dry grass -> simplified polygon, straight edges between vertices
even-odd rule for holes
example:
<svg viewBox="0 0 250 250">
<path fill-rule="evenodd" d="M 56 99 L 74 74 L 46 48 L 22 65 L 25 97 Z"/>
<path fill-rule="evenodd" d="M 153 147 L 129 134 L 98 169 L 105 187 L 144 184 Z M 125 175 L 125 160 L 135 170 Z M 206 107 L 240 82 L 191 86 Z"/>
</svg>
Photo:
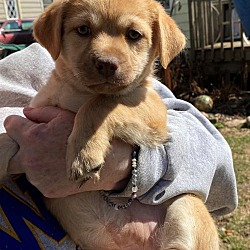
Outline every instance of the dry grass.
<svg viewBox="0 0 250 250">
<path fill-rule="evenodd" d="M 222 249 L 231 250 L 250 250 L 250 129 L 241 129 L 236 127 L 230 128 L 225 127 L 220 130 L 230 145 L 233 153 L 234 164 L 237 181 L 238 192 L 239 198 L 239 205 L 236 211 L 231 214 L 221 218 L 217 219 L 217 224 L 219 229 L 220 237 L 222 241 Z"/>
</svg>

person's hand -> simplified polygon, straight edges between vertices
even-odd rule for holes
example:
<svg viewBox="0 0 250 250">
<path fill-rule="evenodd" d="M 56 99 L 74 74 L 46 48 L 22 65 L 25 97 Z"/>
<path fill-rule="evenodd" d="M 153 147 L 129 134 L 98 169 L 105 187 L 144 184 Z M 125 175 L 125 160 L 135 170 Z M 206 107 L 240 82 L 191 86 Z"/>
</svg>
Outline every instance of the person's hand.
<svg viewBox="0 0 250 250">
<path fill-rule="evenodd" d="M 25 173 L 29 181 L 45 196 L 51 198 L 62 197 L 84 191 L 105 190 L 112 190 L 110 189 L 122 190 L 125 186 L 128 180 L 131 167 L 130 168 L 131 152 L 131 146 L 119 140 L 112 141 L 110 151 L 105 160 L 105 165 L 101 171 L 101 180 L 95 183 L 91 179 L 79 187 L 79 184 L 68 180 L 66 173 L 65 157 L 68 137 L 72 131 L 75 114 L 71 112 L 55 107 L 45 107 L 34 109 L 28 108 L 24 108 L 24 114 L 28 119 L 18 116 L 10 116 L 5 120 L 4 125 L 9 136 L 11 137 L 19 144 L 20 148 L 16 155 L 11 159 L 8 170 L 10 174 L 14 174 Z"/>
</svg>

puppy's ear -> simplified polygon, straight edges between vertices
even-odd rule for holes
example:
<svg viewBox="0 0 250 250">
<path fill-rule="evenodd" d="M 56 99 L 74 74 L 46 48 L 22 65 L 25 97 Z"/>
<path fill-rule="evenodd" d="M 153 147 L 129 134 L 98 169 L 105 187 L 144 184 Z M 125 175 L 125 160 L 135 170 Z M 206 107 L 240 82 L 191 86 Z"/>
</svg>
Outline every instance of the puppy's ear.
<svg viewBox="0 0 250 250">
<path fill-rule="evenodd" d="M 157 11 L 156 16 L 157 16 L 155 22 L 155 32 L 156 38 L 155 40 L 156 44 L 157 56 L 161 57 L 160 58 L 160 61 L 164 69 L 165 68 L 166 69 L 168 65 L 175 56 L 181 52 L 184 48 L 186 44 L 186 39 L 184 35 L 178 27 L 174 21 L 165 11 L 163 7 L 159 3 L 155 3 Z"/>
<path fill-rule="evenodd" d="M 34 25 L 33 31 L 33 35 L 37 42 L 38 42 L 44 47 L 48 50 L 54 60 L 56 60 L 58 57 L 60 53 L 61 45 L 62 19 L 62 15 L 63 1 L 58 0 L 53 3 L 47 7 L 45 11 L 41 14 L 35 22 Z"/>
</svg>

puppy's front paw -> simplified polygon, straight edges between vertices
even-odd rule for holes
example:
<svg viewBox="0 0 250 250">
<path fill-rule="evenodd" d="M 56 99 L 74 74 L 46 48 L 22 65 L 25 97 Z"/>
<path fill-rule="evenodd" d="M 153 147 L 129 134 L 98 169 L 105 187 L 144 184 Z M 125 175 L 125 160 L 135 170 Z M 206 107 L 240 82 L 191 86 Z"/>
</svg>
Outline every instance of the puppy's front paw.
<svg viewBox="0 0 250 250">
<path fill-rule="evenodd" d="M 92 150 L 80 149 L 75 146 L 76 145 L 68 144 L 66 159 L 67 166 L 68 170 L 68 175 L 70 180 L 84 182 L 90 179 L 91 178 L 93 178 L 97 180 L 99 179 L 99 173 L 102 166 L 104 162 L 104 158 L 102 157 L 101 153 L 97 154 L 96 152 L 92 152 Z"/>
</svg>

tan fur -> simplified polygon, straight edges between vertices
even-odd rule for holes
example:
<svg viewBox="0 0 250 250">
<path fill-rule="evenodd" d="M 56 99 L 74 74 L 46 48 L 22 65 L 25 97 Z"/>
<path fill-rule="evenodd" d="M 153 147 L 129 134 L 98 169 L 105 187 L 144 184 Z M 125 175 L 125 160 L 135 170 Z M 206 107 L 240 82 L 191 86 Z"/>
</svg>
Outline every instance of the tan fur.
<svg viewBox="0 0 250 250">
<path fill-rule="evenodd" d="M 35 23 L 34 30 L 35 37 L 51 54 L 56 63 L 56 67 L 47 83 L 32 101 L 30 105 L 34 107 L 54 105 L 77 112 L 74 127 L 68 141 L 67 158 L 67 165 L 69 178 L 75 181 L 83 181 L 89 178 L 100 178 L 99 173 L 110 145 L 110 141 L 114 138 L 119 138 L 131 144 L 155 146 L 165 142 L 167 138 L 166 117 L 166 109 L 160 98 L 151 85 L 154 60 L 158 55 L 164 68 L 185 47 L 185 38 L 174 22 L 165 12 L 160 4 L 152 0 L 57 0 L 47 8 Z M 218 249 L 218 240 L 215 226 L 205 206 L 199 198 L 188 195 L 181 196 L 158 206 L 143 205 L 136 201 L 128 209 L 121 211 L 116 211 L 109 207 L 101 198 L 99 192 L 88 192 L 59 199 L 46 199 L 46 204 L 75 242 L 85 249 L 197 249 Z M 138 31 L 142 36 L 137 40 L 128 39 L 131 30 Z M 79 37 L 78 28 L 84 25 L 83 32 L 89 27 L 91 32 Z M 5 160 L 6 164 L 11 156 L 17 151 L 15 147 Z M 119 204 L 124 199 L 118 198 Z"/>
<path fill-rule="evenodd" d="M 167 234 L 161 234 L 161 249 L 170 249 L 191 250 L 189 249 L 210 250 L 219 249 L 219 242 L 216 228 L 214 222 L 206 208 L 201 200 L 197 197 L 193 195 L 182 195 L 177 197 L 176 197 L 166 203 L 167 207 L 167 212 L 163 229 L 162 228 L 163 232 L 167 232 Z M 164 248 L 167 244 L 168 248 Z"/>
</svg>

